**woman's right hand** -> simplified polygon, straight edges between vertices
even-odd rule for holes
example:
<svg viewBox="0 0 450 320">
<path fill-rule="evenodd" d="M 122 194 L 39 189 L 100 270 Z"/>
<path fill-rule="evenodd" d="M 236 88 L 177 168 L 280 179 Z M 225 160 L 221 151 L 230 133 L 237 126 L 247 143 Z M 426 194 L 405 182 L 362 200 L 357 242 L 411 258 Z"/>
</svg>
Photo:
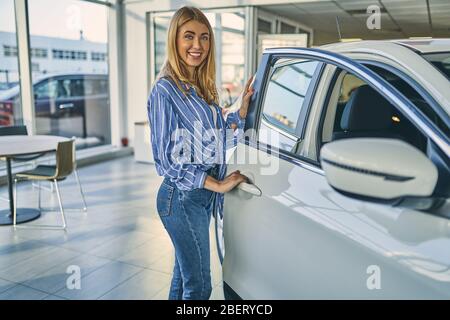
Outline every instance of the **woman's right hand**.
<svg viewBox="0 0 450 320">
<path fill-rule="evenodd" d="M 218 190 L 215 192 L 225 193 L 230 191 L 236 187 L 236 186 L 242 182 L 247 182 L 249 178 L 244 175 L 240 174 L 240 170 L 237 170 L 230 174 L 221 181 L 218 181 Z"/>
</svg>

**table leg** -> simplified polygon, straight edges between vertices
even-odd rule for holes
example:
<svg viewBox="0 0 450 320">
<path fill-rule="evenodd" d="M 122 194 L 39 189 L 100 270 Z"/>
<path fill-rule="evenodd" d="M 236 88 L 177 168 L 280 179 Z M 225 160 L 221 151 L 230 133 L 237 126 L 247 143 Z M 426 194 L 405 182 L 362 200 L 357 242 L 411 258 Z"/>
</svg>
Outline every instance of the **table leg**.
<svg viewBox="0 0 450 320">
<path fill-rule="evenodd" d="M 9 200 L 10 212 L 8 215 L 12 220 L 12 218 L 14 210 L 13 191 L 12 171 L 11 164 L 11 159 L 7 157 L 6 162 L 7 170 L 8 188 Z"/>
<path fill-rule="evenodd" d="M 0 225 L 12 225 L 13 223 L 14 201 L 13 196 L 13 181 L 11 165 L 11 158 L 6 158 L 7 171 L 9 200 L 9 210 L 0 210 Z M 36 209 L 30 208 L 17 208 L 17 224 L 29 221 L 36 219 L 40 216 L 40 211 Z"/>
</svg>

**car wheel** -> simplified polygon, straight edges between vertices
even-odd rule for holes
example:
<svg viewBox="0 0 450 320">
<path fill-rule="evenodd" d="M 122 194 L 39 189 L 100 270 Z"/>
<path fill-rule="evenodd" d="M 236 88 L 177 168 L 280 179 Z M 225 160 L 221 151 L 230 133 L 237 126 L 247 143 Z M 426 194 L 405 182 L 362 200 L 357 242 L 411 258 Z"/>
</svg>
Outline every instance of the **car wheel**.
<svg viewBox="0 0 450 320">
<path fill-rule="evenodd" d="M 221 219 L 220 215 L 216 214 L 215 217 L 215 228 L 216 242 L 218 255 L 221 263 L 222 265 L 224 257 L 225 253 L 224 237 L 223 230 L 223 216 Z"/>
</svg>

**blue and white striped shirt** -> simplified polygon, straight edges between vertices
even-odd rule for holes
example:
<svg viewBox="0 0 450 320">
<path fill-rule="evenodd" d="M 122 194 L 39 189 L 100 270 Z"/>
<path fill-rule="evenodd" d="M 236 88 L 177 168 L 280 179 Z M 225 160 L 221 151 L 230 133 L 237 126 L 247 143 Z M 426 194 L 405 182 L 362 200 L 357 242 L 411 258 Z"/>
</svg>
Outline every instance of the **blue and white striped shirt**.
<svg viewBox="0 0 450 320">
<path fill-rule="evenodd" d="M 226 148 L 236 144 L 236 138 L 232 133 L 231 126 L 234 122 L 241 131 L 244 127 L 245 119 L 241 118 L 238 111 L 228 114 L 226 120 L 222 114 L 222 108 L 215 104 L 209 106 L 206 101 L 198 95 L 193 87 L 188 88 L 188 94 L 184 94 L 169 78 L 161 78 L 154 84 L 149 97 L 147 107 L 151 133 L 151 141 L 157 174 L 168 178 L 175 183 L 178 189 L 186 191 L 204 187 L 204 183 L 207 175 L 206 171 L 217 165 L 219 166 L 219 180 L 225 179 L 226 171 Z M 215 202 L 219 207 L 219 212 L 222 213 L 223 203 L 223 194 L 218 194 L 219 200 Z M 217 128 L 214 123 L 213 109 L 217 116 Z"/>
</svg>

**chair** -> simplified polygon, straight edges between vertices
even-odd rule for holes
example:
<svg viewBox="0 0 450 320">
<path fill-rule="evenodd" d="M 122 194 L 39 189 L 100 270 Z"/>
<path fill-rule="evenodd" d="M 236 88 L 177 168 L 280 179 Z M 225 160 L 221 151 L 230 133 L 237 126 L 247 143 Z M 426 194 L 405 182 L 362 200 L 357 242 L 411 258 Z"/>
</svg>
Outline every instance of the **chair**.
<svg viewBox="0 0 450 320">
<path fill-rule="evenodd" d="M 58 199 L 59 207 L 63 222 L 61 226 L 25 225 L 16 226 L 16 209 L 13 213 L 13 224 L 15 228 L 35 228 L 58 229 L 66 230 L 66 221 L 60 193 L 58 183 L 58 181 L 65 179 L 68 176 L 74 171 L 75 155 L 74 144 L 74 140 L 67 141 L 58 143 L 56 154 L 56 166 L 40 165 L 31 170 L 18 173 L 15 174 L 14 185 L 14 199 L 15 207 L 13 208 L 17 208 L 17 180 L 23 180 L 49 181 L 54 183 Z M 41 209 L 40 198 L 41 187 L 39 190 L 39 209 Z"/>
<path fill-rule="evenodd" d="M 8 126 L 0 127 L 0 136 L 15 135 L 26 135 L 28 134 L 26 126 L 20 125 L 16 126 Z"/>
<path fill-rule="evenodd" d="M 0 136 L 19 135 L 28 135 L 27 128 L 26 126 L 22 125 L 18 125 L 16 126 L 10 126 L 0 127 Z M 39 154 L 35 154 L 26 156 L 20 156 L 12 157 L 11 160 L 21 162 L 25 162 L 32 161 L 40 157 L 46 153 L 37 153 Z M 3 197 L 0 197 L 0 199 L 9 202 L 9 200 Z M 5 160 L 4 158 L 0 158 L 1 160 Z"/>
<path fill-rule="evenodd" d="M 87 206 L 81 184 L 79 178 L 77 170 L 76 154 L 73 150 L 73 171 L 83 203 L 83 208 L 82 206 L 81 210 L 85 212 L 87 211 Z M 39 165 L 34 169 L 43 172 L 49 172 L 56 170 L 55 165 Z M 37 188 L 47 190 L 51 192 L 53 192 L 53 188 L 54 184 L 52 182 L 51 187 L 52 188 L 47 188 L 40 185 L 40 182 Z M 74 149 L 75 151 L 75 143 L 74 145 Z M 71 209 L 66 210 L 67 211 Z M 40 197 L 40 192 L 39 195 Z"/>
</svg>

